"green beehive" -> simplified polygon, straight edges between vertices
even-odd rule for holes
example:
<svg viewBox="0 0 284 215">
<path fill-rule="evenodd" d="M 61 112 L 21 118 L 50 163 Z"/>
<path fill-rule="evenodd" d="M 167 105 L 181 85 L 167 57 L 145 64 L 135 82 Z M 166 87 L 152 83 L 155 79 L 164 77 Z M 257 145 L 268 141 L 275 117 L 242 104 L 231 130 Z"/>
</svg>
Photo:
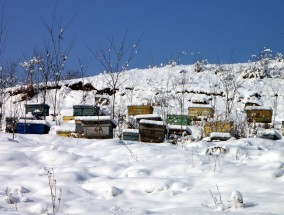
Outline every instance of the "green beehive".
<svg viewBox="0 0 284 215">
<path fill-rule="evenodd" d="M 137 129 L 124 129 L 123 132 L 123 140 L 134 141 L 139 141 L 139 130 Z"/>
<path fill-rule="evenodd" d="M 167 116 L 167 123 L 173 125 L 189 125 L 190 123 L 189 117 L 186 115 L 177 115 L 171 114 Z"/>
<path fill-rule="evenodd" d="M 31 115 L 38 116 L 49 116 L 49 112 L 50 106 L 46 104 L 25 104 L 25 112 L 26 114 L 30 112 L 31 113 L 33 114 Z"/>
<path fill-rule="evenodd" d="M 99 112 L 100 108 L 98 106 L 92 105 L 74 105 L 73 108 L 73 116 L 99 116 Z"/>
</svg>

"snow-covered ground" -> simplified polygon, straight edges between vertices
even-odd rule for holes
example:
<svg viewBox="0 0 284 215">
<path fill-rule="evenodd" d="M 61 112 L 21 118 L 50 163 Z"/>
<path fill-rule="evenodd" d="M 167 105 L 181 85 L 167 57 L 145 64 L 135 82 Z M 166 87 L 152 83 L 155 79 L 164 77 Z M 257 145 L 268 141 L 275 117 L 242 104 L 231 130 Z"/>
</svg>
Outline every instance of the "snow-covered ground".
<svg viewBox="0 0 284 215">
<path fill-rule="evenodd" d="M 56 182 L 55 212 L 62 214 L 189 214 L 197 215 L 226 214 L 282 215 L 284 211 L 284 140 L 270 140 L 258 138 L 248 138 L 219 142 L 195 141 L 190 140 L 178 145 L 166 143 L 157 144 L 127 141 L 121 141 L 117 139 L 104 140 L 86 139 L 79 139 L 56 136 L 55 132 L 56 126 L 49 116 L 48 120 L 52 125 L 50 134 L 42 135 L 27 135 L 17 134 L 14 140 L 11 134 L 0 132 L 0 196 L 0 214 L 53 214 L 50 184 Z M 219 96 L 223 89 L 215 73 L 218 65 L 205 65 L 205 72 L 195 73 L 192 66 L 181 66 L 146 69 L 142 70 L 136 69 L 125 72 L 117 96 L 117 106 L 126 112 L 128 104 L 153 103 L 155 115 L 162 113 L 158 105 L 166 93 L 169 100 L 169 113 L 177 113 L 179 108 L 174 96 L 183 88 L 179 85 L 174 87 L 174 79 L 179 80 L 185 70 L 188 77 L 184 95 L 186 109 L 191 103 L 191 99 L 199 96 L 214 105 L 221 115 L 224 111 L 223 97 Z M 242 83 L 235 99 L 235 110 L 243 113 L 244 104 L 248 99 L 261 105 L 275 107 L 275 94 L 277 94 L 277 111 L 275 117 L 275 126 L 279 129 L 284 117 L 284 63 L 271 62 L 266 70 L 274 77 L 261 79 L 257 78 L 242 79 L 242 74 L 248 74 L 252 64 L 223 65 L 223 68 L 229 68 L 237 74 Z M 82 103 L 82 92 L 73 90 L 64 85 L 59 92 L 61 116 L 72 116 L 72 106 Z M 103 75 L 83 79 L 84 83 L 91 83 L 98 90 L 104 89 Z M 10 104 L 18 100 L 19 96 L 7 100 L 5 117 L 12 112 Z M 85 103 L 93 105 L 95 93 L 88 91 Z M 33 98 L 29 103 L 41 102 L 41 95 Z M 194 136 L 198 136 L 198 129 L 192 125 L 191 129 Z M 105 113 L 110 113 L 107 106 L 100 106 Z M 79 80 L 65 81 L 66 85 L 78 82 Z M 217 98 L 210 98 L 209 93 L 215 93 Z M 16 105 L 23 106 L 23 102 Z M 66 123 L 66 128 L 71 127 Z"/>
<path fill-rule="evenodd" d="M 56 198 L 56 210 L 63 214 L 213 214 L 217 211 L 222 211 L 226 214 L 283 214 L 284 208 L 284 194 L 283 190 L 284 182 L 284 140 L 275 141 L 255 138 L 210 143 L 203 141 L 181 145 L 143 143 L 139 142 L 121 142 L 117 139 L 109 140 L 97 140 L 75 139 L 56 136 L 52 134 L 44 135 L 17 135 L 15 140 L 11 140 L 11 134 L 1 133 L 0 139 L 1 145 L 0 157 L 1 161 L 0 174 L 1 186 L 0 193 L 1 197 L 0 206 L 0 214 L 46 214 L 52 212 L 51 196 L 48 181 L 48 171 L 54 172 L 54 179 L 56 179 L 57 197 L 59 197 L 59 189 L 63 190 L 60 205 Z M 230 197 L 234 191 L 239 191 L 243 198 L 243 205 L 235 206 Z M 216 150 L 210 156 L 208 152 L 213 146 Z M 7 198 L 12 199 L 13 203 L 7 201 Z"/>
</svg>

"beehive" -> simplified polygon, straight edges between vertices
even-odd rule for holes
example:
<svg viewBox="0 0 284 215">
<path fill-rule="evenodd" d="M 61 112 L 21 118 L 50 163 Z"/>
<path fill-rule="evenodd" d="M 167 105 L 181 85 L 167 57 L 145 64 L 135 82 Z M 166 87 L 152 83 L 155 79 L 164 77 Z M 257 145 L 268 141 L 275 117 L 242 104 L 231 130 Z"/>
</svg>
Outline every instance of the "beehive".
<svg viewBox="0 0 284 215">
<path fill-rule="evenodd" d="M 123 132 L 123 140 L 135 141 L 139 141 L 139 130 L 137 129 L 124 129 Z"/>
<path fill-rule="evenodd" d="M 26 114 L 30 112 L 31 113 L 35 116 L 40 117 L 44 116 L 48 116 L 49 114 L 49 112 L 50 106 L 46 104 L 25 104 L 25 112 Z"/>
<path fill-rule="evenodd" d="M 272 116 L 273 112 L 271 107 L 259 106 L 248 106 L 244 108 L 246 109 L 245 110 L 247 115 L 247 119 L 249 122 L 264 123 L 271 123 L 272 119 Z"/>
<path fill-rule="evenodd" d="M 69 137 L 76 137 L 77 135 L 75 133 L 75 123 L 66 123 L 59 126 L 56 126 L 55 129 L 56 133 L 58 136 Z"/>
<path fill-rule="evenodd" d="M 75 116 L 63 116 L 62 118 L 63 122 L 67 122 L 75 119 Z"/>
<path fill-rule="evenodd" d="M 157 121 L 142 119 L 139 123 L 139 127 L 140 141 L 145 142 L 161 143 L 164 141 L 166 132 L 166 125 L 161 121 Z"/>
<path fill-rule="evenodd" d="M 48 134 L 50 130 L 50 125 L 47 121 L 43 120 L 32 120 L 20 119 L 18 123 L 17 124 L 17 133 L 24 134 Z"/>
<path fill-rule="evenodd" d="M 154 110 L 152 106 L 148 105 L 142 105 L 140 106 L 128 106 L 128 115 L 130 116 L 134 116 L 144 114 L 153 114 L 153 110 Z"/>
<path fill-rule="evenodd" d="M 204 132 L 205 136 L 210 136 L 210 133 L 215 132 L 221 132 L 233 134 L 233 122 L 229 121 L 215 121 L 211 122 L 207 122 L 204 126 Z"/>
<path fill-rule="evenodd" d="M 98 116 L 99 114 L 100 108 L 98 106 L 92 105 L 74 105 L 73 108 L 73 116 Z"/>
<path fill-rule="evenodd" d="M 6 121 L 6 125 L 5 132 L 9 133 L 13 133 L 14 131 L 16 134 L 16 125 L 18 121 L 18 118 L 16 117 L 6 117 L 5 120 Z"/>
<path fill-rule="evenodd" d="M 190 123 L 189 117 L 186 115 L 179 115 L 169 114 L 167 117 L 167 123 L 173 125 L 189 125 Z"/>
<path fill-rule="evenodd" d="M 189 119 L 195 121 L 199 121 L 204 118 L 213 118 L 214 114 L 214 110 L 212 106 L 210 105 L 193 104 L 189 106 L 188 111 L 188 115 Z"/>
<path fill-rule="evenodd" d="M 75 118 L 75 123 L 76 125 L 75 130 L 79 135 L 87 138 L 106 139 L 113 138 L 113 131 L 116 126 L 116 122 L 109 116 L 78 116 L 76 117 Z"/>
</svg>

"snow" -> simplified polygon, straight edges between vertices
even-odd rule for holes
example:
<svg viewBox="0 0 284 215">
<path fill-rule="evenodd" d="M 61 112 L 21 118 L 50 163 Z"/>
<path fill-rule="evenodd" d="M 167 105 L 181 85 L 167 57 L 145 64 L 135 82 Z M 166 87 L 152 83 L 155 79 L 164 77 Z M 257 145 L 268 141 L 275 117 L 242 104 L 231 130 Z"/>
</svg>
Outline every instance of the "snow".
<svg viewBox="0 0 284 215">
<path fill-rule="evenodd" d="M 210 194 L 209 189 L 213 192 L 217 183 L 226 209 L 223 214 L 283 214 L 284 206 L 280 200 L 284 198 L 283 188 L 284 178 L 284 167 L 283 163 L 284 147 L 284 141 L 273 141 L 254 138 L 239 140 L 234 140 L 223 142 L 228 152 L 219 161 L 221 165 L 214 170 L 214 162 L 202 153 L 206 146 L 200 143 L 184 143 L 183 147 L 166 143 L 158 144 L 135 142 L 128 141 L 127 147 L 138 156 L 135 161 L 119 140 L 99 140 L 77 139 L 56 136 L 50 134 L 42 136 L 17 134 L 16 139 L 11 140 L 11 134 L 1 133 L 0 139 L 1 143 L 1 186 L 0 193 L 2 197 L 0 204 L 1 214 L 44 214 L 47 209 L 51 213 L 52 208 L 47 173 L 53 169 L 58 188 L 62 189 L 62 198 L 59 209 L 60 214 L 95 214 L 125 214 L 214 214 L 221 208 L 214 208 L 214 202 Z M 235 190 L 239 190 L 244 196 L 243 207 L 237 209 L 230 206 L 232 194 Z M 17 203 L 17 213 L 14 203 L 10 204 L 10 200 Z M 4 192 L 8 187 L 8 198 Z M 215 143 L 210 143 L 213 147 Z"/>
<path fill-rule="evenodd" d="M 66 123 L 59 126 L 55 126 L 55 131 L 70 132 L 75 132 L 75 122 L 71 123 Z"/>
<path fill-rule="evenodd" d="M 191 98 L 191 102 L 194 103 L 201 103 L 208 104 L 209 102 L 207 97 L 203 95 L 197 94 L 193 95 L 193 97 Z"/>
<path fill-rule="evenodd" d="M 230 133 L 222 132 L 211 132 L 210 135 L 211 138 L 229 138 L 227 139 L 231 138 L 231 134 Z"/>
<path fill-rule="evenodd" d="M 138 122 L 141 124 L 145 124 L 160 125 L 165 125 L 165 122 L 162 121 L 158 121 L 152 120 L 143 119 Z"/>
<path fill-rule="evenodd" d="M 139 115 L 134 116 L 134 119 L 137 119 L 135 120 L 140 119 L 147 119 L 156 118 L 160 118 L 162 117 L 157 114 L 141 114 Z"/>
<path fill-rule="evenodd" d="M 42 135 L 28 134 L 16 134 L 15 139 L 12 134 L 1 132 L 0 137 L 0 197 L 0 214 L 10 215 L 21 214 L 53 214 L 48 176 L 50 172 L 56 181 L 57 192 L 56 205 L 57 214 L 91 215 L 96 214 L 114 214 L 118 215 L 133 214 L 146 214 L 209 215 L 213 214 L 240 215 L 282 215 L 284 210 L 284 161 L 284 139 L 274 140 L 253 137 L 236 140 L 232 139 L 221 142 L 208 142 L 202 138 L 202 131 L 198 125 L 190 126 L 194 141 L 186 140 L 181 144 L 174 145 L 167 143 L 146 143 L 135 141 L 124 141 L 117 139 L 93 139 L 73 138 L 57 136 L 54 131 L 67 130 L 74 126 L 74 121 L 70 123 L 63 123 L 58 127 L 49 115 L 46 120 L 51 124 L 51 133 Z M 185 108 L 191 106 L 190 99 L 196 93 L 210 92 L 209 76 L 214 85 L 217 80 L 215 73 L 216 65 L 205 65 L 204 72 L 194 73 L 192 65 L 177 65 L 172 67 L 145 69 L 136 69 L 125 72 L 124 82 L 118 91 L 117 103 L 119 107 L 138 103 L 143 100 L 151 103 L 156 93 L 168 89 L 170 113 L 178 113 L 180 108 L 173 98 L 178 93 L 170 85 L 167 89 L 168 74 L 177 76 L 181 70 L 185 69 L 193 80 L 185 99 Z M 264 107 L 273 107 L 273 99 L 270 85 L 278 87 L 278 105 L 274 124 L 279 126 L 284 118 L 284 87 L 283 78 L 253 79 L 244 79 L 242 86 L 238 91 L 238 98 L 246 98 L 256 93 L 260 95 Z M 82 92 L 69 90 L 65 85 L 59 91 L 60 114 L 72 115 L 73 105 L 81 103 Z M 85 79 L 99 90 L 104 88 L 103 74 Z M 216 95 L 215 110 L 224 115 L 223 97 Z M 283 71 L 284 63 L 269 63 L 268 71 L 276 70 Z M 238 71 L 252 64 L 223 65 L 223 67 Z M 243 113 L 244 104 L 241 100 L 235 103 L 236 109 Z M 93 92 L 86 92 L 86 101 L 94 101 Z M 110 119 L 110 117 L 79 117 L 76 119 Z M 132 98 L 125 88 L 131 86 L 135 86 Z M 8 116 L 13 111 L 6 106 L 4 116 Z M 154 105 L 154 114 L 161 115 L 161 110 Z M 57 201 L 60 188 L 62 192 L 61 204 Z M 23 109 L 25 101 L 15 103 Z M 129 79 L 135 75 L 137 82 L 131 83 L 134 79 Z M 32 102 L 42 99 L 40 94 Z M 223 91 L 219 85 L 215 92 Z M 12 104 L 11 99 L 7 98 L 8 104 Z M 63 84 L 79 81 L 71 80 Z M 274 131 L 264 131 L 270 134 Z M 213 105 L 214 99 L 209 104 Z"/>
<path fill-rule="evenodd" d="M 192 108 L 211 108 L 212 109 L 213 108 L 212 105 L 206 104 L 191 104 L 187 107 Z"/>
<path fill-rule="evenodd" d="M 272 108 L 271 107 L 263 106 L 248 106 L 244 109 L 247 110 L 271 110 L 272 112 Z"/>
<path fill-rule="evenodd" d="M 183 126 L 179 125 L 175 125 L 169 124 L 168 127 L 168 129 L 172 129 L 181 130 L 179 129 L 187 131 L 190 133 L 191 133 L 191 130 L 188 126 L 182 125 Z"/>
<path fill-rule="evenodd" d="M 45 120 L 40 120 L 26 119 L 19 119 L 18 123 L 34 124 L 46 125 L 50 127 L 51 127 L 51 124 Z"/>
<path fill-rule="evenodd" d="M 128 133 L 133 133 L 138 134 L 139 133 L 139 129 L 124 129 L 123 132 Z"/>
<path fill-rule="evenodd" d="M 77 116 L 76 115 L 75 120 L 90 121 L 106 121 L 106 120 L 110 121 L 115 125 L 117 125 L 116 121 L 114 120 L 113 119 L 111 116 Z"/>
</svg>

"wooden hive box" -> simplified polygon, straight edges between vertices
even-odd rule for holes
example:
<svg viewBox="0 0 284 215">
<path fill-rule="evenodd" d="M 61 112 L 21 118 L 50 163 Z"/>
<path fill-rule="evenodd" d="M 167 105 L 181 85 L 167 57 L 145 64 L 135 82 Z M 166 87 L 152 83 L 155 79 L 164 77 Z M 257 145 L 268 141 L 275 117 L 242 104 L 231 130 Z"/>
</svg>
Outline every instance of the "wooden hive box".
<svg viewBox="0 0 284 215">
<path fill-rule="evenodd" d="M 188 111 L 188 116 L 190 120 L 195 121 L 199 121 L 203 119 L 204 118 L 213 118 L 214 116 L 214 110 L 212 106 L 207 104 L 201 105 L 203 104 L 193 104 L 189 106 Z"/>
<path fill-rule="evenodd" d="M 76 128 L 75 126 L 76 133 L 78 133 L 82 135 L 82 137 L 88 138 L 103 139 L 108 139 L 113 138 L 113 132 L 115 127 L 116 129 L 116 122 L 109 116 L 78 116 L 74 118 L 76 119 L 75 120 Z"/>
<path fill-rule="evenodd" d="M 178 115 L 170 114 L 168 115 L 167 116 L 167 123 L 173 125 L 189 125 L 190 123 L 190 121 L 188 115 Z"/>
<path fill-rule="evenodd" d="M 99 114 L 100 108 L 98 106 L 92 105 L 73 105 L 73 116 L 99 116 Z"/>
<path fill-rule="evenodd" d="M 63 116 L 62 118 L 63 122 L 67 122 L 73 120 L 75 120 L 75 116 Z"/>
<path fill-rule="evenodd" d="M 26 114 L 30 112 L 31 113 L 38 118 L 39 116 L 39 118 L 45 116 L 49 116 L 49 112 L 50 106 L 46 104 L 25 104 L 25 112 Z"/>
<path fill-rule="evenodd" d="M 184 125 L 180 126 L 182 125 L 168 125 L 167 141 L 171 143 L 176 144 L 177 142 L 177 138 L 184 137 L 192 134 L 192 132 L 190 128 Z"/>
<path fill-rule="evenodd" d="M 272 117 L 273 111 L 271 107 L 261 106 L 248 106 L 244 108 L 247 115 L 247 119 L 249 122 L 264 123 L 271 123 L 272 119 Z"/>
<path fill-rule="evenodd" d="M 207 122 L 204 126 L 204 133 L 206 137 L 210 136 L 211 133 L 214 132 L 228 133 L 233 134 L 233 127 L 234 123 L 231 121 L 214 121 L 212 122 Z"/>
<path fill-rule="evenodd" d="M 165 137 L 166 133 L 166 126 L 163 121 L 158 121 L 142 119 L 139 123 L 139 127 L 140 141 L 145 142 L 161 143 L 164 142 Z"/>
<path fill-rule="evenodd" d="M 6 117 L 5 119 L 6 123 L 5 132 L 9 133 L 13 133 L 14 131 L 16 134 L 17 128 L 17 123 L 19 119 L 16 117 Z"/>
<path fill-rule="evenodd" d="M 56 126 L 55 130 L 57 135 L 59 136 L 68 137 L 75 137 L 76 135 L 75 136 L 72 134 L 75 134 L 75 123 L 65 123 L 67 124 L 63 124 L 59 126 Z"/>
<path fill-rule="evenodd" d="M 139 141 L 139 130 L 137 129 L 124 129 L 123 132 L 123 140 L 135 141 Z"/>
<path fill-rule="evenodd" d="M 144 119 L 155 121 L 162 121 L 162 119 L 160 115 L 154 114 L 142 114 L 144 115 L 140 114 L 142 115 L 137 115 L 134 117 L 135 123 L 135 127 L 138 128 L 139 122 Z"/>
<path fill-rule="evenodd" d="M 154 110 L 152 106 L 148 105 L 142 105 L 138 106 L 130 106 L 126 107 L 128 108 L 128 115 L 131 116 L 131 115 L 134 116 L 144 114 L 153 114 L 153 110 Z"/>
<path fill-rule="evenodd" d="M 24 134 L 48 134 L 50 130 L 50 125 L 47 121 L 43 120 L 32 120 L 20 119 L 18 123 L 17 124 L 17 133 Z"/>
</svg>

